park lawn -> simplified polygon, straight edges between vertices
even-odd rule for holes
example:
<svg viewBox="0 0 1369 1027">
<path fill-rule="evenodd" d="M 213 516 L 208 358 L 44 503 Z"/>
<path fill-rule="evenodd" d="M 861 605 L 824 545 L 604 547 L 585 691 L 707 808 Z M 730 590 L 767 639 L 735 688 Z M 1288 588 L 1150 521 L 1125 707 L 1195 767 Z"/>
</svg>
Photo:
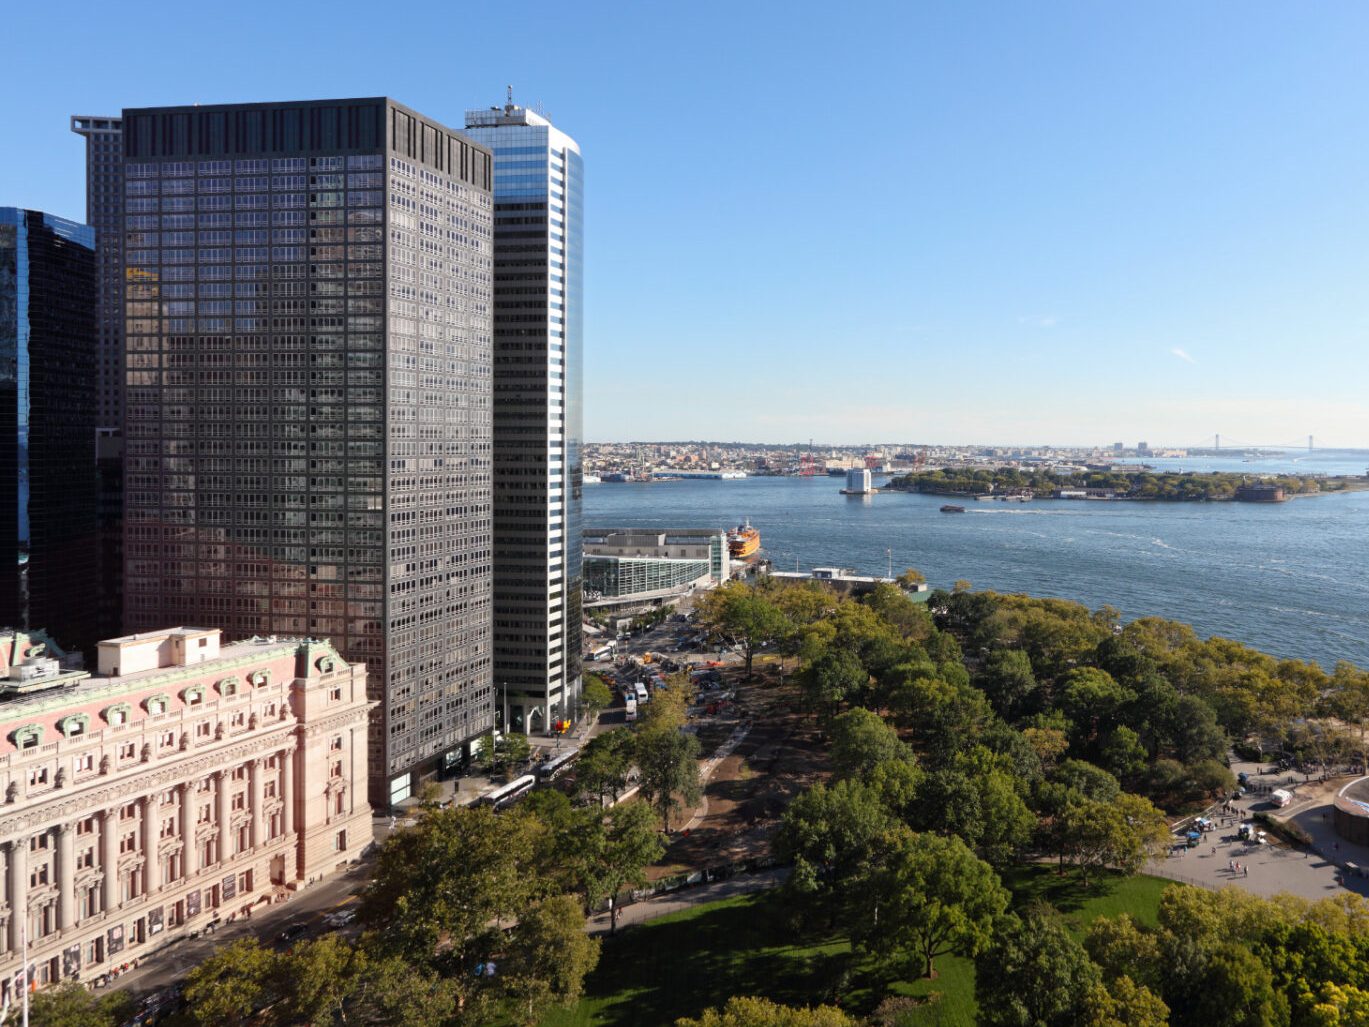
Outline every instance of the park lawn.
<svg viewBox="0 0 1369 1027">
<path fill-rule="evenodd" d="M 842 1006 L 853 1013 L 868 1014 L 887 994 L 942 997 L 905 1018 L 905 1025 L 973 1025 L 976 1011 L 973 961 L 956 957 L 939 957 L 936 979 L 891 981 L 872 963 L 853 953 L 845 937 L 800 935 L 789 926 L 780 892 L 766 892 L 699 906 L 630 929 L 604 941 L 598 968 L 586 981 L 584 997 L 577 1005 L 548 1014 L 541 1027 L 627 1027 L 631 1025 L 670 1025 L 679 1017 L 692 1016 L 735 995 L 762 995 L 788 1005 L 814 1005 L 840 994 Z M 1061 879 L 1052 867 L 1041 865 L 1010 869 L 1003 882 L 1013 890 L 1015 906 L 1042 898 L 1058 908 L 1080 934 L 1094 918 L 1128 912 L 1145 924 L 1154 924 L 1161 891 L 1171 883 L 1157 878 L 1104 875 L 1087 893 L 1080 889 L 1073 874 Z"/>
</svg>

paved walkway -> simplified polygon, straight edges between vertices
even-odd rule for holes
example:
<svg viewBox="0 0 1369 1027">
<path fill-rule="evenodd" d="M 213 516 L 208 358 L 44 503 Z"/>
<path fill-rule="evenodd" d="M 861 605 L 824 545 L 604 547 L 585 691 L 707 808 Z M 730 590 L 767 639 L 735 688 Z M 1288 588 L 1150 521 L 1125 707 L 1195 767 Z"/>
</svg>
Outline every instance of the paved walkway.
<svg viewBox="0 0 1369 1027">
<path fill-rule="evenodd" d="M 753 874 L 733 877 L 720 881 L 649 898 L 620 908 L 618 926 L 620 930 L 628 926 L 643 923 L 692 907 L 724 899 L 774 888 L 784 883 L 790 871 L 788 867 L 779 867 Z M 587 919 L 586 931 L 593 935 L 608 934 L 610 915 L 604 911 Z"/>
<path fill-rule="evenodd" d="M 1220 825 L 1195 849 L 1183 850 L 1181 854 L 1152 861 L 1147 870 L 1154 875 L 1211 888 L 1235 886 L 1266 896 L 1284 892 L 1315 900 L 1350 891 L 1369 896 L 1369 879 L 1350 877 L 1340 881 L 1340 865 L 1348 860 L 1369 867 L 1369 849 L 1339 840 L 1332 826 L 1330 803 L 1335 791 L 1350 779 L 1343 778 L 1322 784 L 1291 771 L 1281 771 L 1269 764 L 1232 762 L 1232 773 L 1246 772 L 1257 785 L 1292 790 L 1295 799 L 1289 807 L 1279 810 L 1266 794 L 1250 794 L 1236 801 L 1237 815 L 1224 818 L 1210 811 Z M 1314 838 L 1310 849 L 1281 844 L 1251 845 L 1236 837 L 1238 826 L 1256 812 L 1267 812 L 1290 818 Z M 1249 870 L 1239 874 L 1228 867 L 1237 862 Z"/>
</svg>

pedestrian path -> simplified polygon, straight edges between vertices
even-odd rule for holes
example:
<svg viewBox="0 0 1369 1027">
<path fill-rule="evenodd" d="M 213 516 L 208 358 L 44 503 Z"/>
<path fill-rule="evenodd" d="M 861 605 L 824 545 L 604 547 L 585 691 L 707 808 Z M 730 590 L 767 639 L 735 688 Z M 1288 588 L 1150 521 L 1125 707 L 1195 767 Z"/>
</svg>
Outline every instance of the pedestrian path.
<svg viewBox="0 0 1369 1027">
<path fill-rule="evenodd" d="M 710 758 L 706 759 L 700 767 L 700 786 L 705 788 L 718 767 L 727 757 L 731 755 L 748 734 L 753 724 L 748 720 L 739 724 L 728 739 L 723 742 Z M 687 833 L 699 826 L 708 814 L 708 804 L 707 795 L 703 794 L 699 805 L 694 814 L 680 831 Z"/>
<path fill-rule="evenodd" d="M 738 876 L 692 888 L 655 896 L 620 908 L 618 916 L 618 928 L 647 922 L 695 906 L 778 887 L 788 878 L 790 868 L 779 867 L 744 876 Z M 592 935 L 607 934 L 610 924 L 610 914 L 606 911 L 592 916 L 586 922 L 586 931 Z"/>
</svg>

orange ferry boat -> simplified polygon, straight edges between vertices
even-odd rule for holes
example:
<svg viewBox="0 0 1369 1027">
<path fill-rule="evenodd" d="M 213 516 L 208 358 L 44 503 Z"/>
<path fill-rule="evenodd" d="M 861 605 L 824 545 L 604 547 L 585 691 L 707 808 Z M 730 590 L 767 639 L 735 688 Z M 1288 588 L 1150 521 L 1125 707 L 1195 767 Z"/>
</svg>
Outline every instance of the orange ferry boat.
<svg viewBox="0 0 1369 1027">
<path fill-rule="evenodd" d="M 760 535 L 757 529 L 751 527 L 748 521 L 728 533 L 729 552 L 731 559 L 744 559 L 756 553 L 760 547 Z"/>
</svg>

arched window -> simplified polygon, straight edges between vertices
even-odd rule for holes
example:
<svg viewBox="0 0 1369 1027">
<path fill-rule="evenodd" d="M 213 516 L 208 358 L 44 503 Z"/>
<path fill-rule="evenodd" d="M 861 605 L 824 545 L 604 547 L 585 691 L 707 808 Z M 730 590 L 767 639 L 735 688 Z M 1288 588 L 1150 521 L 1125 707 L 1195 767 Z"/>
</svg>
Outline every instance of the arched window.
<svg viewBox="0 0 1369 1027">
<path fill-rule="evenodd" d="M 86 734 L 89 726 L 90 717 L 85 714 L 73 714 L 61 719 L 58 723 L 58 729 L 66 738 L 76 737 Z"/>
<path fill-rule="evenodd" d="M 164 693 L 148 696 L 144 703 L 145 708 L 150 716 L 156 716 L 166 713 L 170 707 L 170 696 Z"/>
<path fill-rule="evenodd" d="M 112 726 L 122 725 L 128 722 L 133 708 L 128 703 L 118 703 L 110 706 L 103 711 L 103 716 L 106 722 Z"/>
</svg>

